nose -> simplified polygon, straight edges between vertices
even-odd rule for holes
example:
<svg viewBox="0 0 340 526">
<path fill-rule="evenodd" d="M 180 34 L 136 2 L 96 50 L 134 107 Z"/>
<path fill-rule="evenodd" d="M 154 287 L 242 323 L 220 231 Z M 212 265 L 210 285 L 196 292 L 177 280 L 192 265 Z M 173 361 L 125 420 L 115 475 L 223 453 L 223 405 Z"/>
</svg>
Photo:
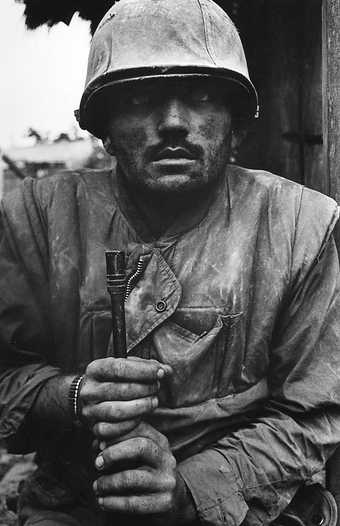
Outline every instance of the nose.
<svg viewBox="0 0 340 526">
<path fill-rule="evenodd" d="M 163 136 L 168 135 L 172 135 L 184 137 L 189 134 L 189 119 L 188 110 L 183 102 L 179 98 L 173 97 L 165 100 L 160 110 L 158 128 L 159 133 Z"/>
</svg>

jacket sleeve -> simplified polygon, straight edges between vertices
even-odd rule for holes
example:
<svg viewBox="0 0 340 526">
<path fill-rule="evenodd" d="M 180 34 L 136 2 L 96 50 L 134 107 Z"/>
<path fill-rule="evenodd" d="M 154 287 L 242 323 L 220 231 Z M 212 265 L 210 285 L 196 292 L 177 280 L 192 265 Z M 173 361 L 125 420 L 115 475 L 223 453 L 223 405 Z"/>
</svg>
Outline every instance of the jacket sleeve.
<svg viewBox="0 0 340 526">
<path fill-rule="evenodd" d="M 301 484 L 311 482 L 313 477 L 323 469 L 326 461 L 340 441 L 340 287 L 338 258 L 332 232 L 338 216 L 337 205 L 313 192 L 306 191 L 302 198 L 292 243 L 290 282 L 279 313 L 271 344 L 270 366 L 268 370 L 269 396 L 260 413 L 245 426 L 218 441 L 207 449 L 187 459 L 180 464 L 179 470 L 193 497 L 199 517 L 204 524 L 237 526 L 243 522 L 249 526 L 267 524 L 276 518 L 287 505 Z"/>
<path fill-rule="evenodd" d="M 23 452 L 31 449 L 29 433 L 25 432 L 24 422 L 42 385 L 49 379 L 60 373 L 58 368 L 48 364 L 48 353 L 52 351 L 53 345 L 49 328 L 48 277 L 46 231 L 35 194 L 34 181 L 27 179 L 22 186 L 2 203 L 0 221 L 0 438 L 9 441 L 14 438 L 17 449 Z"/>
</svg>

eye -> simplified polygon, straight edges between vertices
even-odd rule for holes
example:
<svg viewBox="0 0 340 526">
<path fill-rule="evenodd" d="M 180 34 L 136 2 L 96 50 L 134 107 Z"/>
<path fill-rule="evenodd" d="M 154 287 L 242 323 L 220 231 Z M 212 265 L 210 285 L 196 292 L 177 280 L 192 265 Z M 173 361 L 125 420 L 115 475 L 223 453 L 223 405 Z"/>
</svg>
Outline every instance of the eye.
<svg viewBox="0 0 340 526">
<path fill-rule="evenodd" d="M 197 89 L 192 91 L 191 96 L 191 98 L 194 102 L 199 103 L 204 103 L 209 102 L 213 99 L 212 98 L 210 91 L 206 89 L 200 88 L 202 89 Z"/>
<path fill-rule="evenodd" d="M 136 106 L 146 105 L 150 103 L 150 101 L 151 97 L 148 94 L 144 93 L 139 93 L 141 94 L 136 94 L 132 95 L 128 98 L 128 102 L 133 105 Z"/>
</svg>

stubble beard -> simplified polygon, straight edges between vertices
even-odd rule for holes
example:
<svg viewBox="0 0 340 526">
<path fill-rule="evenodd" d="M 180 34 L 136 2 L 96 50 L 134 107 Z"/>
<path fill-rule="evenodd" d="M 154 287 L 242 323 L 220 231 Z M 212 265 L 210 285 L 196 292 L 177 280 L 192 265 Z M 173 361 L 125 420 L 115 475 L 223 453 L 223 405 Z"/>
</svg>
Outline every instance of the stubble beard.
<svg viewBox="0 0 340 526">
<path fill-rule="evenodd" d="M 151 175 L 146 169 L 138 167 L 136 163 L 131 163 L 127 156 L 123 156 L 122 161 L 117 163 L 127 189 L 134 195 L 155 203 L 167 201 L 198 198 L 203 194 L 210 193 L 224 176 L 226 167 L 228 163 L 230 155 L 230 140 L 226 143 L 221 143 L 220 147 L 211 152 L 201 169 L 191 172 L 189 181 L 187 174 L 180 174 L 177 181 L 174 185 L 170 178 L 170 184 L 167 184 L 163 175 L 158 178 Z M 185 180 L 183 184 L 180 179 Z"/>
</svg>

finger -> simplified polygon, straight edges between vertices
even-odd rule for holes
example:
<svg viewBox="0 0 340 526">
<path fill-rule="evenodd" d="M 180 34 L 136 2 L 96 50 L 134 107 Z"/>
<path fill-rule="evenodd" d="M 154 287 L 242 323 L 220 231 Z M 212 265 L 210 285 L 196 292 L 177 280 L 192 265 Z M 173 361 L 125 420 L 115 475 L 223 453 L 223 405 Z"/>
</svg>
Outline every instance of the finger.
<svg viewBox="0 0 340 526">
<path fill-rule="evenodd" d="M 173 495 L 168 491 L 167 493 L 161 494 L 155 493 L 155 494 L 135 496 L 106 496 L 98 498 L 98 503 L 101 508 L 106 511 L 117 512 L 121 512 L 127 514 L 139 514 L 143 515 L 170 512 L 173 508 Z"/>
<path fill-rule="evenodd" d="M 161 433 L 149 424 L 144 421 L 137 422 L 139 423 L 124 434 L 124 440 L 127 440 L 131 438 L 140 437 L 148 438 L 152 440 L 158 444 L 161 448 L 168 451 L 170 448 L 169 442 L 166 436 Z M 120 436 L 116 438 L 112 437 L 110 441 L 110 446 L 121 441 L 122 437 Z"/>
<path fill-rule="evenodd" d="M 145 464 L 149 466 L 158 467 L 164 462 L 164 451 L 152 440 L 142 437 L 135 437 L 110 446 L 103 450 L 97 457 L 95 461 L 96 469 L 106 471 L 116 464 L 125 463 Z"/>
<path fill-rule="evenodd" d="M 154 397 L 149 397 L 137 399 L 138 400 L 102 402 L 98 404 L 85 406 L 82 411 L 82 415 L 87 421 L 95 423 L 100 422 L 105 422 L 114 423 L 123 421 L 136 419 L 138 417 L 148 414 L 158 406 L 158 398 L 153 396 Z"/>
<path fill-rule="evenodd" d="M 141 469 L 132 469 L 100 477 L 94 482 L 93 487 L 94 491 L 97 496 L 113 495 L 117 494 L 120 495 L 137 493 L 141 494 L 145 494 L 157 492 L 173 491 L 176 485 L 176 478 L 172 475 L 164 473 L 164 475 L 158 471 Z"/>
<path fill-rule="evenodd" d="M 121 381 L 144 382 L 148 383 L 157 381 L 159 373 L 161 377 L 165 374 L 159 363 L 153 360 L 139 359 L 141 360 L 128 360 L 130 359 L 108 357 L 103 359 L 95 360 L 89 364 L 86 370 L 86 375 L 98 379 L 103 379 L 109 381 Z"/>
<path fill-rule="evenodd" d="M 173 374 L 173 370 L 171 366 L 167 364 L 163 363 L 153 359 L 148 359 L 149 362 L 153 362 L 153 363 L 164 371 L 164 376 L 169 376 Z M 128 356 L 127 360 L 143 361 L 144 359 L 137 356 Z"/>
<path fill-rule="evenodd" d="M 90 403 L 95 403 L 107 401 L 130 400 L 134 400 L 140 398 L 144 398 L 158 393 L 160 386 L 160 382 L 156 381 L 148 384 L 129 382 L 130 383 L 122 382 L 102 382 L 94 381 L 90 379 L 83 384 L 80 392 L 80 396 L 83 404 Z"/>
<path fill-rule="evenodd" d="M 95 424 L 93 428 L 93 432 L 101 441 L 105 441 L 110 442 L 116 439 L 120 439 L 124 435 L 128 435 L 131 431 L 137 427 L 140 421 L 138 418 L 133 420 L 129 420 L 118 423 L 99 422 Z"/>
</svg>

